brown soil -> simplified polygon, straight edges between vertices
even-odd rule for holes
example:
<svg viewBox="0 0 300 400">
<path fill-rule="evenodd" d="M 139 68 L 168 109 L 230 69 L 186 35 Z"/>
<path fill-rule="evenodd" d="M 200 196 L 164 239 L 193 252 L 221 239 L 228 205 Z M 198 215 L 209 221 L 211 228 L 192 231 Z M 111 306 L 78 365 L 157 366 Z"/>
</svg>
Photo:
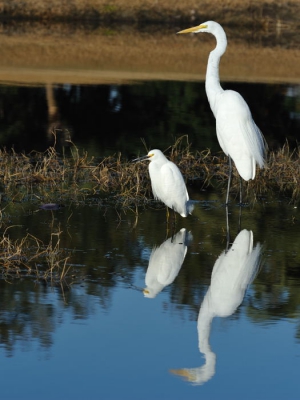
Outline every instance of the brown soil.
<svg viewBox="0 0 300 400">
<path fill-rule="evenodd" d="M 208 19 L 218 20 L 226 30 L 229 42 L 227 51 L 221 62 L 221 81 L 275 82 L 300 83 L 299 67 L 300 63 L 299 36 L 300 1 L 268 0 L 263 1 L 255 0 L 202 0 L 200 10 L 198 0 L 187 0 L 183 2 L 172 0 L 114 0 L 107 1 L 97 0 L 25 0 L 21 2 L 14 0 L 0 0 L 0 18 L 7 20 L 0 27 L 0 44 L 1 48 L 0 71 L 0 82 L 17 82 L 23 84 L 68 83 L 99 83 L 122 82 L 151 79 L 186 80 L 204 80 L 208 54 L 215 45 L 214 38 L 209 35 L 175 36 L 177 31 Z M 94 21 L 93 29 L 87 28 L 85 20 Z M 146 25 L 145 21 L 156 22 L 154 26 Z M 67 23 L 53 23 L 57 20 L 70 21 Z"/>
</svg>

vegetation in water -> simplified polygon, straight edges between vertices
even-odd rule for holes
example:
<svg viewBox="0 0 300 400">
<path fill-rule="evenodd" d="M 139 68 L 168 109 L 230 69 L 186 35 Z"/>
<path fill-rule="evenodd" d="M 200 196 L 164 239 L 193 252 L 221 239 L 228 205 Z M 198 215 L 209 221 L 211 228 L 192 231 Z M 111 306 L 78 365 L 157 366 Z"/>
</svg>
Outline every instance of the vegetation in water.
<svg viewBox="0 0 300 400">
<path fill-rule="evenodd" d="M 114 207 L 119 214 L 131 210 L 138 214 L 140 208 L 149 206 L 164 207 L 162 203 L 153 200 L 147 162 L 132 163 L 131 160 L 123 160 L 120 154 L 104 158 L 100 160 L 82 153 L 72 144 L 72 157 L 63 157 L 51 146 L 45 153 L 33 152 L 26 154 L 0 149 L 0 173 L 3 184 L 1 197 L 2 235 L 0 242 L 0 266 L 3 277 L 7 280 L 20 276 L 33 276 L 39 280 L 43 280 L 51 284 L 60 284 L 73 282 L 69 272 L 70 268 L 68 263 L 71 254 L 60 246 L 60 237 L 62 230 L 58 227 L 52 230 L 49 241 L 45 243 L 29 234 L 20 240 L 11 240 L 9 221 L 6 221 L 5 214 L 6 207 L 12 203 L 31 202 L 46 210 L 55 210 L 67 204 L 95 204 L 99 206 Z M 269 152 L 266 168 L 258 171 L 255 179 L 244 185 L 245 199 L 250 202 L 260 201 L 270 196 L 284 196 L 292 202 L 298 203 L 300 194 L 299 183 L 300 172 L 299 157 L 299 148 L 291 151 L 287 143 L 281 150 Z M 212 187 L 226 191 L 228 175 L 227 159 L 223 153 L 213 155 L 209 150 L 193 151 L 184 136 L 166 151 L 169 158 L 178 165 L 189 186 L 195 186 L 202 189 Z M 234 170 L 232 193 L 238 196 L 239 186 L 239 176 Z"/>
<path fill-rule="evenodd" d="M 27 201 L 45 203 L 98 202 L 96 203 L 115 204 L 123 208 L 132 206 L 147 205 L 152 197 L 150 180 L 148 173 L 148 163 L 134 163 L 130 160 L 123 160 L 121 154 L 109 156 L 102 159 L 91 157 L 84 151 L 81 155 L 76 147 L 72 145 L 71 157 L 61 156 L 52 146 L 44 152 L 18 153 L 4 149 L 0 150 L 0 175 L 3 183 L 2 194 L 2 202 L 16 201 L 21 202 Z M 297 202 L 299 198 L 299 179 L 300 175 L 299 154 L 299 147 L 291 151 L 287 142 L 280 150 L 268 152 L 266 168 L 257 170 L 256 178 L 244 185 L 248 193 L 248 201 L 256 200 L 261 196 L 266 196 L 270 193 L 279 193 L 289 198 L 292 202 Z M 228 174 L 227 157 L 221 152 L 217 154 L 212 154 L 209 149 L 201 151 L 193 151 L 187 141 L 187 137 L 183 136 L 177 140 L 175 144 L 164 152 L 170 160 L 177 164 L 188 183 L 203 187 L 218 186 L 225 190 L 227 184 Z M 236 183 L 233 187 L 233 191 L 238 191 L 239 184 L 238 179 L 233 179 Z M 234 177 L 239 178 L 237 173 L 234 169 Z M 145 153 L 151 149 L 145 149 Z"/>
</svg>

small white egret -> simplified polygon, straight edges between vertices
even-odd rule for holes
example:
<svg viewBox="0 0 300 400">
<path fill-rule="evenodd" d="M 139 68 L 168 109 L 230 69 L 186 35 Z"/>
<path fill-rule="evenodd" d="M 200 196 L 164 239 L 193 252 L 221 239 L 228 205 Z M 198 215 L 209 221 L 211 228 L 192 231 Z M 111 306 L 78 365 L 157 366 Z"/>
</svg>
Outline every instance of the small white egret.
<svg viewBox="0 0 300 400">
<path fill-rule="evenodd" d="M 154 149 L 144 156 L 133 160 L 133 162 L 137 161 L 150 160 L 149 171 L 151 181 L 152 191 L 155 198 L 160 200 L 168 207 L 179 213 L 182 217 L 186 217 L 193 212 L 193 206 L 190 201 L 189 197 L 183 177 L 178 167 L 172 162 L 168 160 L 160 150 Z"/>
<path fill-rule="evenodd" d="M 221 56 L 225 53 L 227 42 L 226 34 L 221 25 L 213 21 L 208 21 L 197 26 L 180 31 L 178 34 L 207 32 L 215 36 L 217 44 L 214 50 L 210 52 L 208 60 L 205 85 L 207 97 L 212 111 L 216 119 L 216 128 L 218 140 L 221 147 L 224 152 L 229 158 L 229 175 L 226 199 L 226 205 L 228 204 L 232 170 L 231 159 L 234 161 L 240 177 L 247 181 L 255 177 L 257 163 L 262 169 L 265 163 L 266 142 L 261 132 L 254 122 L 251 113 L 247 104 L 243 98 L 238 92 L 231 90 L 223 90 L 220 84 L 219 75 L 219 64 Z M 240 187 L 240 203 L 241 201 L 241 185 Z"/>
</svg>

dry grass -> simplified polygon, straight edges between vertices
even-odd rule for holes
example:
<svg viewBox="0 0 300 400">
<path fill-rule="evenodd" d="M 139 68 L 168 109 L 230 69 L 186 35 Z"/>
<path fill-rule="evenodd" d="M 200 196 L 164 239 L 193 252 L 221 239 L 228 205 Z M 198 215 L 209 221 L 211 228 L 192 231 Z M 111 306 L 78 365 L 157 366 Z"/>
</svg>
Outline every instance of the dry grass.
<svg viewBox="0 0 300 400">
<path fill-rule="evenodd" d="M 100 160 L 88 157 L 87 153 L 80 154 L 77 148 L 73 145 L 72 157 L 61 157 L 52 146 L 44 153 L 33 152 L 28 155 L 0 150 L 0 175 L 4 185 L 4 191 L 2 195 L 2 201 L 37 201 L 45 203 L 95 202 L 109 204 L 110 202 L 124 208 L 147 203 L 152 196 L 147 166 L 145 163 L 134 163 L 122 159 L 121 155 L 107 157 Z M 291 151 L 287 143 L 282 149 L 268 153 L 267 168 L 259 170 L 255 179 L 246 186 L 258 195 L 265 194 L 269 192 L 286 194 L 293 201 L 297 202 L 300 196 L 299 181 L 300 176 L 299 155 L 299 148 Z M 222 152 L 216 155 L 211 154 L 210 150 L 192 151 L 186 136 L 182 136 L 165 152 L 171 160 L 178 165 L 186 180 L 191 182 L 199 182 L 204 186 L 216 185 L 227 187 L 227 159 Z"/>
<path fill-rule="evenodd" d="M 97 160 L 88 157 L 86 153 L 81 155 L 74 146 L 72 158 L 61 158 L 51 146 L 45 153 L 18 154 L 13 151 L 0 150 L 0 172 L 4 185 L 2 196 L 1 218 L 5 213 L 5 204 L 15 201 L 26 201 L 42 203 L 67 204 L 74 202 L 82 204 L 89 203 L 107 207 L 114 207 L 119 212 L 155 204 L 162 207 L 162 203 L 153 203 L 147 163 L 134 163 L 121 159 L 120 155 Z M 48 244 L 29 234 L 19 240 L 12 240 L 9 233 L 11 227 L 5 228 L 0 239 L 0 271 L 4 279 L 10 282 L 16 278 L 26 276 L 55 285 L 63 285 L 72 283 L 70 254 L 60 246 L 61 228 L 52 228 Z M 292 202 L 298 203 L 300 198 L 300 148 L 291 151 L 287 143 L 283 148 L 268 155 L 268 164 L 266 168 L 258 171 L 256 178 L 246 185 L 246 200 L 259 201 L 263 198 L 285 196 Z M 186 137 L 182 137 L 166 151 L 170 159 L 178 165 L 186 180 L 201 187 L 213 186 L 225 191 L 227 186 L 227 175 L 228 171 L 227 160 L 223 153 L 213 156 L 209 150 L 192 152 Z M 238 194 L 239 187 L 236 170 L 232 194 Z M 2 218 L 2 230 L 4 225 L 5 218 Z"/>
<path fill-rule="evenodd" d="M 296 18 L 297 14 L 294 10 L 298 10 L 299 4 L 297 0 L 291 0 L 288 2 L 284 0 L 229 0 L 225 1 L 219 0 L 202 0 L 200 5 L 198 0 L 187 0 L 179 2 L 175 0 L 132 0 L 129 2 L 126 0 L 70 0 L 66 1 L 56 0 L 24 0 L 21 2 L 18 0 L 3 0 L 1 3 L 0 14 L 6 17 L 17 18 L 38 19 L 50 20 L 57 19 L 63 20 L 86 19 L 91 19 L 129 21 L 148 21 L 163 22 L 183 20 L 192 21 L 196 19 L 218 19 L 222 16 L 223 22 L 230 22 L 243 26 L 254 23 L 263 26 L 270 20 L 275 19 L 283 19 L 288 13 L 291 18 Z"/>
</svg>

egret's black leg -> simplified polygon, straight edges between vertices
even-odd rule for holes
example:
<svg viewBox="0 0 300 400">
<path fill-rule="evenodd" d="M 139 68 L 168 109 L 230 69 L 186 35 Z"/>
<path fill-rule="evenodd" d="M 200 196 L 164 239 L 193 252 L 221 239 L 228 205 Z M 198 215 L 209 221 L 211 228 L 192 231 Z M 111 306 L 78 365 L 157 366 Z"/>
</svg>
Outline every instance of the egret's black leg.
<svg viewBox="0 0 300 400">
<path fill-rule="evenodd" d="M 242 208 L 240 204 L 239 211 L 239 219 L 238 230 L 238 234 L 241 230 L 242 218 Z"/>
<path fill-rule="evenodd" d="M 231 184 L 232 174 L 232 163 L 231 158 L 232 157 L 228 156 L 229 164 L 228 185 L 227 190 L 226 201 L 225 205 L 227 206 L 229 202 L 229 193 Z"/>
<path fill-rule="evenodd" d="M 241 176 L 240 179 L 240 203 L 239 203 L 241 207 L 242 203 L 242 188 L 243 184 Z"/>
<path fill-rule="evenodd" d="M 229 220 L 229 216 L 228 205 L 226 205 L 226 231 L 227 229 L 226 236 L 226 240 L 227 238 L 226 243 L 227 241 L 226 246 L 226 252 L 228 251 L 230 244 L 230 233 Z"/>
<path fill-rule="evenodd" d="M 166 207 L 166 239 L 168 239 L 169 235 L 169 210 L 167 206 Z"/>
<path fill-rule="evenodd" d="M 176 217 L 176 213 L 174 209 L 173 210 L 173 228 L 177 227 L 176 226 L 177 221 Z"/>
</svg>

